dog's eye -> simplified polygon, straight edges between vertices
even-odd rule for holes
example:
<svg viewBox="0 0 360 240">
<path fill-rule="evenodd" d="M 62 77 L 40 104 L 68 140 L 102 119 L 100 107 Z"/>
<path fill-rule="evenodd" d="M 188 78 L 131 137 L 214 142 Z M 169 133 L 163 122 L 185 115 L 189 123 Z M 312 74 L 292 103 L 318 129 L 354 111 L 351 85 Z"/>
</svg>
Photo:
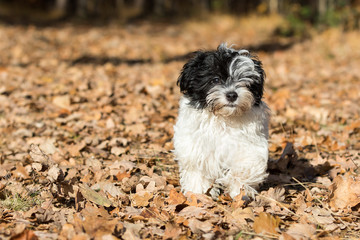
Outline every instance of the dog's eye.
<svg viewBox="0 0 360 240">
<path fill-rule="evenodd" d="M 216 84 L 220 83 L 220 78 L 219 77 L 215 77 L 212 79 L 212 83 Z"/>
</svg>

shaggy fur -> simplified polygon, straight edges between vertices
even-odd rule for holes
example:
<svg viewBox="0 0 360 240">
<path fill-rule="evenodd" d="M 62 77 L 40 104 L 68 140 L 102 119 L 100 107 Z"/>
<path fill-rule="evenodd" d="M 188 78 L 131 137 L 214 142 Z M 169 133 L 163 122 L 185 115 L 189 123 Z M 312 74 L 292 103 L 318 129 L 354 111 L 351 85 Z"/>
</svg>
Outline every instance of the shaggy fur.
<svg viewBox="0 0 360 240">
<path fill-rule="evenodd" d="M 180 168 L 180 182 L 183 192 L 205 193 L 209 191 L 215 199 L 221 191 L 228 192 L 232 198 L 239 194 L 242 188 L 248 195 L 253 196 L 256 192 L 255 188 L 267 177 L 266 169 L 268 158 L 268 107 L 262 100 L 264 79 L 265 75 L 260 62 L 245 50 L 238 51 L 222 43 L 216 51 L 197 52 L 195 57 L 185 64 L 178 80 L 181 91 L 184 95 L 181 99 L 178 119 L 174 129 L 174 152 Z"/>
</svg>

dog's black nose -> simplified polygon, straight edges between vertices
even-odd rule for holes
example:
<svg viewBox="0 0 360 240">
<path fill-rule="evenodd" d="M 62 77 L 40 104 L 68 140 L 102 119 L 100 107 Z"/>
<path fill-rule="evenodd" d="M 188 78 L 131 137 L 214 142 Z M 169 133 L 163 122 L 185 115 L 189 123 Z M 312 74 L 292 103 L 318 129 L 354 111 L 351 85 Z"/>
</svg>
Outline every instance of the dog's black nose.
<svg viewBox="0 0 360 240">
<path fill-rule="evenodd" d="M 238 95 L 236 92 L 232 91 L 233 92 L 227 92 L 226 94 L 226 98 L 229 102 L 233 102 L 237 99 Z"/>
</svg>

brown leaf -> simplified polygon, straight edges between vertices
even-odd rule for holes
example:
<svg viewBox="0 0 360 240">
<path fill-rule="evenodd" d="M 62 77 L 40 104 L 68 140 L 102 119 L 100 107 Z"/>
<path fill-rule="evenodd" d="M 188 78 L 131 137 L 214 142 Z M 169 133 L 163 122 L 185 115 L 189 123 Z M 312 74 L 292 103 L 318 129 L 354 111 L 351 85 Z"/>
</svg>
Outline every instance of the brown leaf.
<svg viewBox="0 0 360 240">
<path fill-rule="evenodd" d="M 36 162 L 45 163 L 49 161 L 49 157 L 39 146 L 35 144 L 31 144 L 30 146 L 30 150 L 29 154 L 32 160 Z"/>
<path fill-rule="evenodd" d="M 110 152 L 115 155 L 118 156 L 122 154 L 126 153 L 127 149 L 123 147 L 119 147 L 116 146 L 112 147 Z"/>
<path fill-rule="evenodd" d="M 79 189 L 84 198 L 96 204 L 107 207 L 110 207 L 112 204 L 110 200 L 104 196 L 93 190 L 87 186 L 83 184 L 79 184 Z"/>
<path fill-rule="evenodd" d="M 273 199 L 279 202 L 280 202 L 284 201 L 285 197 L 284 195 L 285 193 L 285 188 L 281 187 L 277 187 L 275 188 L 270 188 L 267 193 L 268 196 Z"/>
<path fill-rule="evenodd" d="M 48 176 L 47 178 L 52 182 L 59 181 L 57 180 L 62 180 L 64 178 L 64 174 L 62 170 L 56 165 L 52 166 L 48 171 Z"/>
<path fill-rule="evenodd" d="M 359 180 L 355 180 L 355 176 L 351 175 L 349 171 L 343 176 L 339 175 L 332 181 L 334 182 L 331 186 L 332 193 L 330 196 L 330 206 L 333 208 L 337 209 L 341 209 L 350 208 L 355 206 L 360 203 L 360 182 Z"/>
<path fill-rule="evenodd" d="M 258 217 L 255 217 L 253 227 L 255 232 L 261 234 L 278 234 L 278 229 L 280 222 L 281 221 L 279 217 L 275 217 L 268 213 L 262 212 L 261 212 Z"/>
<path fill-rule="evenodd" d="M 148 205 L 149 204 L 149 200 L 153 197 L 153 194 L 149 192 L 144 190 L 145 191 L 141 191 L 135 194 L 132 194 L 130 198 L 131 198 L 133 205 L 137 207 L 144 207 Z"/>
<path fill-rule="evenodd" d="M 163 237 L 164 240 L 167 239 L 177 239 L 181 233 L 182 231 L 180 227 L 176 225 L 171 223 L 167 223 L 165 226 L 165 231 Z"/>
<path fill-rule="evenodd" d="M 249 219 L 254 220 L 255 218 L 254 213 L 252 208 L 248 207 L 243 209 L 241 208 L 236 209 L 232 212 L 232 216 L 237 219 Z"/>
<path fill-rule="evenodd" d="M 37 240 L 38 238 L 32 230 L 26 229 L 24 231 L 19 234 L 16 235 L 11 237 L 10 240 Z"/>
<path fill-rule="evenodd" d="M 315 234 L 316 230 L 314 226 L 313 225 L 296 223 L 291 225 L 288 231 L 286 233 L 292 237 L 297 240 L 308 239 L 312 238 Z"/>
<path fill-rule="evenodd" d="M 110 129 L 115 127 L 115 124 L 112 118 L 108 118 L 106 121 L 106 128 Z"/>
<path fill-rule="evenodd" d="M 213 201 L 211 197 L 204 194 L 197 194 L 189 192 L 188 191 L 185 195 L 187 198 L 188 199 L 186 203 L 187 203 L 191 206 L 203 207 L 207 208 L 211 208 L 215 206 L 216 204 L 217 203 Z"/>
<path fill-rule="evenodd" d="M 54 97 L 52 103 L 53 101 L 53 104 L 61 108 L 68 109 L 70 108 L 70 96 L 68 95 L 64 95 L 62 96 L 56 96 Z"/>
<path fill-rule="evenodd" d="M 168 200 L 167 198 L 168 203 L 172 205 L 176 205 L 184 203 L 186 201 L 186 197 L 180 192 L 176 192 L 178 191 L 175 189 L 171 189 L 169 195 Z"/>
<path fill-rule="evenodd" d="M 187 206 L 180 211 L 178 215 L 181 216 L 188 218 L 195 217 L 199 219 L 202 219 L 208 212 L 204 208 L 192 206 Z"/>
<path fill-rule="evenodd" d="M 90 236 L 88 234 L 84 233 L 80 233 L 71 238 L 73 240 L 85 240 L 90 239 Z"/>
<path fill-rule="evenodd" d="M 138 224 L 136 224 L 125 222 L 124 225 L 124 227 L 126 230 L 122 237 L 125 240 L 135 240 L 140 239 L 140 231 L 143 226 L 143 224 L 142 223 Z"/>
<path fill-rule="evenodd" d="M 246 195 L 244 191 L 242 191 L 236 196 L 235 196 L 231 204 L 231 207 L 234 209 L 242 208 L 244 206 L 245 202 L 246 201 L 242 198 Z"/>
<path fill-rule="evenodd" d="M 281 110 L 285 108 L 287 100 L 289 99 L 290 95 L 290 93 L 288 89 L 281 89 L 277 91 L 271 96 L 271 98 L 274 102 L 274 106 L 275 105 L 277 110 Z"/>
<path fill-rule="evenodd" d="M 114 176 L 116 177 L 118 181 L 122 181 L 122 179 L 126 178 L 130 178 L 131 175 L 130 172 L 122 171 L 124 172 L 120 171 Z"/>
<path fill-rule="evenodd" d="M 323 208 L 317 207 L 316 207 L 311 210 L 312 216 L 315 220 L 314 224 L 315 223 L 320 224 L 324 224 L 327 226 L 335 221 L 335 220 L 331 215 L 331 211 L 329 211 Z"/>
<path fill-rule="evenodd" d="M 76 157 L 76 156 L 80 156 L 80 152 L 86 145 L 87 144 L 83 141 L 77 144 L 74 144 L 68 145 L 67 150 L 69 151 L 70 155 Z"/>
<path fill-rule="evenodd" d="M 12 173 L 16 178 L 25 179 L 29 179 L 30 177 L 25 168 L 26 167 L 23 167 L 22 163 L 18 162 L 17 164 L 16 162 L 16 169 L 12 171 Z"/>
<path fill-rule="evenodd" d="M 189 222 L 188 226 L 189 226 L 193 233 L 194 232 L 196 234 L 200 234 L 210 232 L 212 229 L 213 225 L 208 221 L 201 221 L 195 218 L 193 218 L 188 220 Z"/>
<path fill-rule="evenodd" d="M 358 120 L 351 123 L 351 124 L 346 126 L 345 129 L 348 131 L 353 132 L 357 129 L 360 129 L 360 120 Z"/>
</svg>

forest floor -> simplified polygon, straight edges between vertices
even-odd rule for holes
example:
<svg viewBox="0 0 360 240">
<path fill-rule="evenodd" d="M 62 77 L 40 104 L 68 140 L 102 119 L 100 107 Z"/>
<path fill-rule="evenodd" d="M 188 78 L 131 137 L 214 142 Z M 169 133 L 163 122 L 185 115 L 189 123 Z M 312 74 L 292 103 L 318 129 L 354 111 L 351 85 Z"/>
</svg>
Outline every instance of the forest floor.
<svg viewBox="0 0 360 240">
<path fill-rule="evenodd" d="M 172 153 L 173 126 L 176 120 L 180 95 L 176 80 L 185 61 L 182 56 L 199 49 L 213 49 L 222 42 L 244 46 L 258 46 L 269 41 L 275 28 L 282 22 L 277 17 L 250 17 L 242 19 L 219 15 L 206 21 L 186 21 L 178 24 L 144 23 L 121 25 L 91 26 L 66 24 L 54 27 L 0 25 L 0 239 L 214 239 L 360 239 L 360 49 L 359 44 L 360 32 L 344 32 L 339 29 L 332 29 L 316 34 L 312 38 L 281 49 L 255 52 L 262 61 L 267 75 L 265 100 L 271 108 L 269 177 L 254 200 L 244 201 L 241 195 L 233 199 L 224 194 L 216 201 L 205 195 L 180 193 L 178 169 Z"/>
</svg>

